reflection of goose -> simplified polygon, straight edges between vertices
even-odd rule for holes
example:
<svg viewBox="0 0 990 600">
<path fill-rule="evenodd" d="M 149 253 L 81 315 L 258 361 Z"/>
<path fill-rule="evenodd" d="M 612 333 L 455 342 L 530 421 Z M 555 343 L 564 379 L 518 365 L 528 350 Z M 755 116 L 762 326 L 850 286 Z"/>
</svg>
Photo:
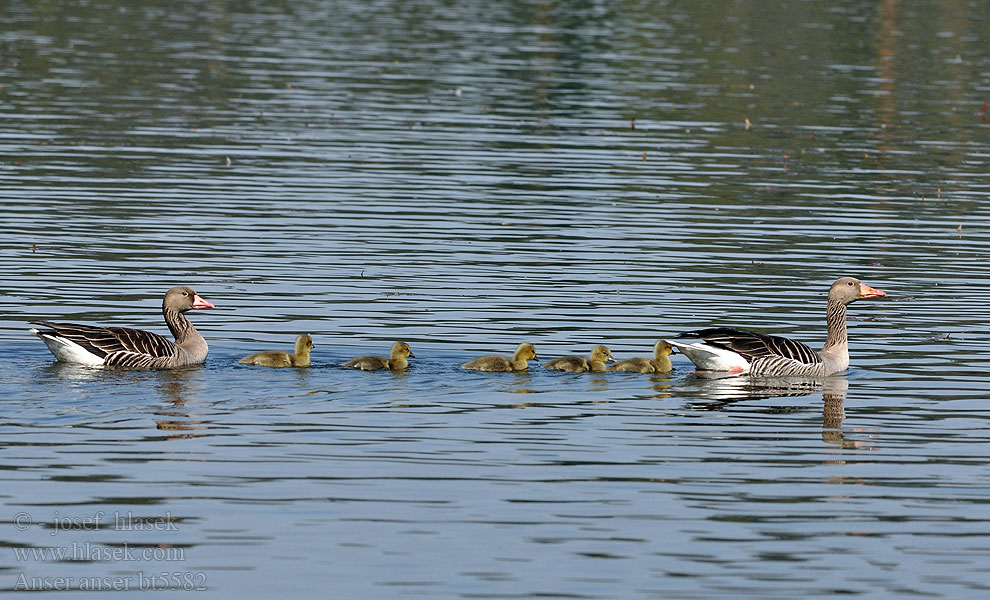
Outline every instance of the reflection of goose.
<svg viewBox="0 0 990 600">
<path fill-rule="evenodd" d="M 482 356 L 467 362 L 462 365 L 462 369 L 495 372 L 524 371 L 528 369 L 528 361 L 538 359 L 534 347 L 531 343 L 522 343 L 517 348 L 512 359 L 497 355 L 490 355 Z"/>
<path fill-rule="evenodd" d="M 198 398 L 197 390 L 202 388 L 193 382 L 202 381 L 203 372 L 198 370 L 181 369 L 160 371 L 157 378 L 161 401 L 168 403 L 154 410 L 156 429 L 166 432 L 163 439 L 174 440 L 204 437 L 211 421 L 193 408 Z"/>
<path fill-rule="evenodd" d="M 846 439 L 842 428 L 842 424 L 845 417 L 844 404 L 848 387 L 848 379 L 844 377 L 830 377 L 825 380 L 823 387 L 823 423 L 822 438 L 824 442 L 847 448 L 857 448 L 872 445 L 868 442 Z"/>
<path fill-rule="evenodd" d="M 608 370 L 642 373 L 667 373 L 674 370 L 669 357 L 672 351 L 670 343 L 664 340 L 656 341 L 654 348 L 654 358 L 635 357 L 621 361 L 614 365 Z"/>
<path fill-rule="evenodd" d="M 553 359 L 546 364 L 545 368 L 547 369 L 571 372 L 584 372 L 591 371 L 600 372 L 606 370 L 606 362 L 614 362 L 610 349 L 603 345 L 596 345 L 593 349 L 588 359 L 578 356 L 570 356 Z"/>
<path fill-rule="evenodd" d="M 702 408 L 719 409 L 734 402 L 774 398 L 807 396 L 820 390 L 821 381 L 802 377 L 776 377 L 742 378 L 724 373 L 708 371 L 696 371 L 683 380 L 682 393 L 688 396 L 700 396 L 707 401 L 697 406 Z"/>
<path fill-rule="evenodd" d="M 208 353 L 207 343 L 183 313 L 191 309 L 214 308 L 213 304 L 204 300 L 190 287 L 180 286 L 169 290 L 164 297 L 162 310 L 166 323 L 174 337 L 174 341 L 153 333 L 136 329 L 117 327 L 106 327 L 39 321 L 30 322 L 49 328 L 44 330 L 30 329 L 31 333 L 39 336 L 58 360 L 79 364 L 152 368 L 172 368 L 204 363 Z"/>
<path fill-rule="evenodd" d="M 295 344 L 295 353 L 291 354 L 281 351 L 265 351 L 252 354 L 243 358 L 239 362 L 245 364 L 278 367 L 310 367 L 310 352 L 314 345 L 309 335 L 304 334 L 297 337 Z"/>
<path fill-rule="evenodd" d="M 366 356 L 354 358 L 342 364 L 341 367 L 351 367 L 363 370 L 380 370 L 385 369 L 398 370 L 402 370 L 408 367 L 407 357 L 415 357 L 407 343 L 399 341 L 394 343 L 391 349 L 390 358 L 375 356 Z"/>
<path fill-rule="evenodd" d="M 849 361 L 846 322 L 846 306 L 859 299 L 873 298 L 885 296 L 885 292 L 869 287 L 853 277 L 843 277 L 834 282 L 829 291 L 827 307 L 827 338 L 820 353 L 800 342 L 781 337 L 721 327 L 688 332 L 676 337 L 693 337 L 703 339 L 701 343 L 688 344 L 670 341 L 670 343 L 691 360 L 699 370 L 729 371 L 735 374 L 744 373 L 760 376 L 783 376 L 822 377 L 843 371 L 848 367 Z"/>
</svg>

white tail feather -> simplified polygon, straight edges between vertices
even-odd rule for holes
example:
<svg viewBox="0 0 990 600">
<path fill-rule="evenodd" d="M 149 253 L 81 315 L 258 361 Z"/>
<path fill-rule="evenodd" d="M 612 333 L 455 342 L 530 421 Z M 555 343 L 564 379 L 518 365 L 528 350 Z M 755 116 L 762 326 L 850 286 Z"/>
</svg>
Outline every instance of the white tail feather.
<svg viewBox="0 0 990 600">
<path fill-rule="evenodd" d="M 28 331 L 41 338 L 48 347 L 57 360 L 64 362 L 96 366 L 102 366 L 104 362 L 103 358 L 97 356 L 87 351 L 77 344 L 65 338 L 33 328 Z"/>
<path fill-rule="evenodd" d="M 741 355 L 726 349 L 720 348 L 703 343 L 687 344 L 665 340 L 692 361 L 698 370 L 748 372 L 750 365 L 749 361 Z"/>
</svg>

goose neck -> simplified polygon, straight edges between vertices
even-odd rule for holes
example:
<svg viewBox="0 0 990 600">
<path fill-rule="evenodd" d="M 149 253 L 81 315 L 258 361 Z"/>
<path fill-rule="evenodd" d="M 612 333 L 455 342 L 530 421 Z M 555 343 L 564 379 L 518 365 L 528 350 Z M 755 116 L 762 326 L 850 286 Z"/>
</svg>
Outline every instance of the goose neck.
<svg viewBox="0 0 990 600">
<path fill-rule="evenodd" d="M 163 313 L 167 326 L 174 337 L 177 344 L 182 344 L 191 333 L 195 333 L 195 329 L 191 322 L 180 312 L 164 306 Z"/>
<path fill-rule="evenodd" d="M 838 346 L 847 346 L 848 341 L 846 320 L 847 312 L 846 305 L 840 301 L 829 298 L 827 313 L 827 337 L 822 351 Z"/>
</svg>

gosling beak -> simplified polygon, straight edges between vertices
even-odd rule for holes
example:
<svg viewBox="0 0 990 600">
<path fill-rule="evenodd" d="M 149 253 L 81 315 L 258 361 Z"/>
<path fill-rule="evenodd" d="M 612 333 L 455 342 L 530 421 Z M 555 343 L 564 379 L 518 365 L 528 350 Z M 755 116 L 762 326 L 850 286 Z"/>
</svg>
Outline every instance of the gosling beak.
<svg viewBox="0 0 990 600">
<path fill-rule="evenodd" d="M 860 286 L 860 293 L 859 298 L 864 299 L 882 297 L 886 296 L 886 293 L 884 291 L 876 289 L 861 283 Z"/>
<path fill-rule="evenodd" d="M 407 356 L 414 358 L 417 356 L 410 350 L 409 355 Z"/>
<path fill-rule="evenodd" d="M 192 308 L 196 309 L 215 308 L 214 304 L 210 302 L 203 299 L 197 294 L 194 298 Z"/>
</svg>

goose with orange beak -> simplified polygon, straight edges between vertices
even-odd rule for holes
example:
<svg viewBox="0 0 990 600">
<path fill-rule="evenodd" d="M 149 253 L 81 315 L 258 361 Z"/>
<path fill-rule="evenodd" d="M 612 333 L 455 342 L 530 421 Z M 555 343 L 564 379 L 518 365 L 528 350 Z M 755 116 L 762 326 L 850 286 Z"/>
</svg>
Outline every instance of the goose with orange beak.
<svg viewBox="0 0 990 600">
<path fill-rule="evenodd" d="M 819 353 L 805 344 L 788 338 L 723 327 L 711 328 L 681 333 L 677 338 L 699 338 L 702 342 L 690 343 L 666 340 L 675 348 L 690 359 L 699 371 L 726 371 L 733 374 L 749 373 L 754 376 L 783 377 L 789 376 L 821 378 L 844 371 L 849 367 L 848 342 L 846 320 L 847 306 L 856 300 L 883 297 L 886 293 L 869 286 L 852 277 L 842 277 L 833 283 L 829 292 L 827 306 L 827 337 L 822 349 Z"/>
</svg>

